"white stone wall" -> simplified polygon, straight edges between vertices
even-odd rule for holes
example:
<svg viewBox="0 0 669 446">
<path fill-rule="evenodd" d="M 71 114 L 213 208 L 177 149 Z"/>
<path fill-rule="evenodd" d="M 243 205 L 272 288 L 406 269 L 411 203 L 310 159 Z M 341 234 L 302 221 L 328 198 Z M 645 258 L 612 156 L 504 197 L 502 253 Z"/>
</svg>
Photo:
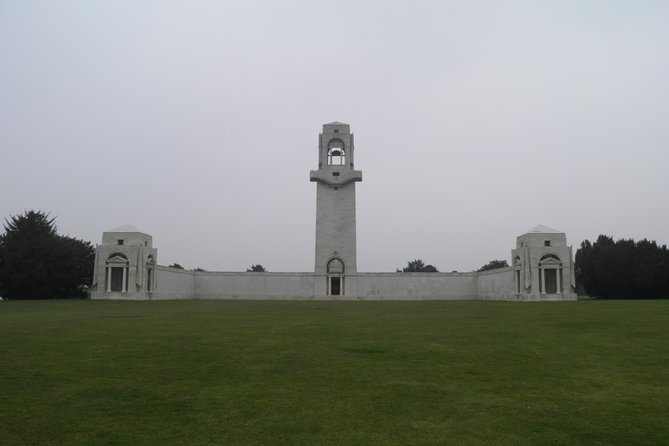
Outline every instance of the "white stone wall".
<svg viewBox="0 0 669 446">
<path fill-rule="evenodd" d="M 149 298 L 154 300 L 167 299 L 254 299 L 287 300 L 313 299 L 362 300 L 518 300 L 518 296 L 513 293 L 513 268 L 506 268 L 480 273 L 361 273 L 345 276 L 345 294 L 340 296 L 325 296 L 327 276 L 313 273 L 258 273 L 236 272 L 192 272 L 160 266 L 156 268 L 156 290 Z"/>
<path fill-rule="evenodd" d="M 346 292 L 366 300 L 467 300 L 476 299 L 476 275 L 472 273 L 360 273 L 354 276 L 346 276 Z"/>
<path fill-rule="evenodd" d="M 514 267 L 507 267 L 476 273 L 477 277 L 477 298 L 480 300 L 517 300 L 519 296 L 515 293 L 514 286 Z"/>
<path fill-rule="evenodd" d="M 194 272 L 161 266 L 157 266 L 155 272 L 156 276 L 154 292 L 147 298 L 152 300 L 159 299 L 192 299 L 196 297 L 195 292 L 195 276 Z"/>
<path fill-rule="evenodd" d="M 274 273 L 268 272 L 264 273 L 244 272 L 195 272 L 195 297 L 209 299 L 213 298 L 234 299 L 309 299 L 315 295 L 315 273 Z"/>
</svg>

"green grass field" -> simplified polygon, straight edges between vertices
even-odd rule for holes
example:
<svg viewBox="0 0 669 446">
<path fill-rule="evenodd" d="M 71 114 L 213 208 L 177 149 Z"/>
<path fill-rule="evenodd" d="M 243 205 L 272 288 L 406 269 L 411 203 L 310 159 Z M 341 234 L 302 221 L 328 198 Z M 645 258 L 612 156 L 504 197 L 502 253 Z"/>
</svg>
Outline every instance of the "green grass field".
<svg viewBox="0 0 669 446">
<path fill-rule="evenodd" d="M 555 303 L 433 302 L 301 302 L 221 301 L 148 302 L 68 301 L 0 302 L 0 444 L 172 445 L 237 444 L 323 445 L 327 444 L 580 445 L 669 445 L 669 301 L 590 301 Z"/>
</svg>

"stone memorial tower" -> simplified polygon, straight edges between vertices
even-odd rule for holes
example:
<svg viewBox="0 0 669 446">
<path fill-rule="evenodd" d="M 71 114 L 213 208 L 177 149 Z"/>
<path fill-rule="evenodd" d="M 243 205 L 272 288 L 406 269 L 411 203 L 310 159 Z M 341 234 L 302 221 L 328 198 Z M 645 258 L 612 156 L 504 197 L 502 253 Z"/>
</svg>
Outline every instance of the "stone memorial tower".
<svg viewBox="0 0 669 446">
<path fill-rule="evenodd" d="M 315 259 L 315 273 L 324 275 L 326 279 L 322 286 L 318 285 L 318 289 L 327 295 L 346 295 L 345 274 L 357 273 L 356 252 L 356 224 L 355 183 L 362 181 L 362 172 L 354 169 L 354 142 L 353 135 L 350 131 L 350 125 L 338 122 L 323 124 L 323 130 L 319 137 L 319 159 L 318 170 L 310 171 L 310 180 L 317 183 L 317 205 Z"/>
</svg>

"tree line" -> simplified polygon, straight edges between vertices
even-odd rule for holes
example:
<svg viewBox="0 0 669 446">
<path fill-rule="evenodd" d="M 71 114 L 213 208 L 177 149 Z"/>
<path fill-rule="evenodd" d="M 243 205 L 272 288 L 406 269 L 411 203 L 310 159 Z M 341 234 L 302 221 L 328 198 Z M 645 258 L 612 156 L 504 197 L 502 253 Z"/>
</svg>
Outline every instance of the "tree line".
<svg viewBox="0 0 669 446">
<path fill-rule="evenodd" d="M 610 236 L 600 235 L 593 244 L 588 240 L 583 241 L 575 255 L 575 271 L 577 286 L 592 297 L 611 298 L 669 298 L 669 251 L 666 245 L 659 245 L 654 241 L 644 239 L 636 242 L 631 239 L 622 239 L 615 241 Z"/>
</svg>

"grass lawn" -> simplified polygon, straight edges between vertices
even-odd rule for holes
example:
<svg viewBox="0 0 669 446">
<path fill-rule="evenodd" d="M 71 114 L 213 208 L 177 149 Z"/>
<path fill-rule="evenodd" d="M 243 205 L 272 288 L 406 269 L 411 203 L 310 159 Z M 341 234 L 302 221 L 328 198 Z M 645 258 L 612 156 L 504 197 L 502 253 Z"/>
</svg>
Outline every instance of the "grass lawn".
<svg viewBox="0 0 669 446">
<path fill-rule="evenodd" d="M 172 445 L 239 444 L 325 445 L 329 444 L 578 445 L 669 445 L 669 301 L 659 301 L 590 301 L 551 303 L 449 302 L 206 301 L 156 302 L 70 301 L 0 302 L 0 444 Z"/>
</svg>

